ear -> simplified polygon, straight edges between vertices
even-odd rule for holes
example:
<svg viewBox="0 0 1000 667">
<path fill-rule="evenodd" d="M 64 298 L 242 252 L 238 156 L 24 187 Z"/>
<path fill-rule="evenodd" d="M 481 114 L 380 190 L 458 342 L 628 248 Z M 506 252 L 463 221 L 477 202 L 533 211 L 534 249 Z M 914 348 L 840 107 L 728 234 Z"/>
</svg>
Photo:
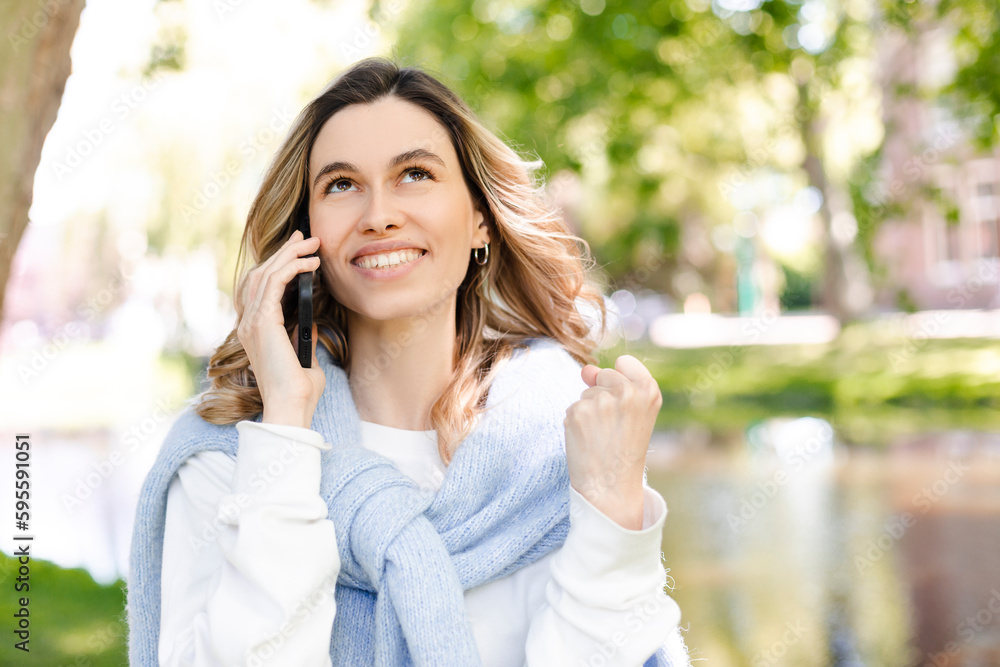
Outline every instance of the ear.
<svg viewBox="0 0 1000 667">
<path fill-rule="evenodd" d="M 490 229 L 489 225 L 485 220 L 483 213 L 478 209 L 476 209 L 474 215 L 474 223 L 478 226 L 474 234 L 474 241 L 484 244 L 489 243 L 491 239 L 490 234 Z"/>
</svg>

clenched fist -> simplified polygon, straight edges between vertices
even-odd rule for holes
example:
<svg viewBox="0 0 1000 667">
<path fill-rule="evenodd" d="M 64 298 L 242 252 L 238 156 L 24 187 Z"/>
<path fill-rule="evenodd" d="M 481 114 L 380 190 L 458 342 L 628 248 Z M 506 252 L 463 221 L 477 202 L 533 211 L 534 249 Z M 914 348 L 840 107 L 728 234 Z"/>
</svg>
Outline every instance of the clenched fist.
<svg viewBox="0 0 1000 667">
<path fill-rule="evenodd" d="M 588 388 L 581 393 L 581 398 L 567 409 L 565 419 L 567 463 L 572 487 L 606 515 L 627 529 L 637 530 L 642 527 L 643 503 L 642 481 L 646 455 L 656 418 L 662 403 L 662 397 L 655 380 L 643 364 L 633 356 L 623 355 L 616 359 L 615 368 L 601 368 L 588 364 L 580 372 Z"/>
</svg>

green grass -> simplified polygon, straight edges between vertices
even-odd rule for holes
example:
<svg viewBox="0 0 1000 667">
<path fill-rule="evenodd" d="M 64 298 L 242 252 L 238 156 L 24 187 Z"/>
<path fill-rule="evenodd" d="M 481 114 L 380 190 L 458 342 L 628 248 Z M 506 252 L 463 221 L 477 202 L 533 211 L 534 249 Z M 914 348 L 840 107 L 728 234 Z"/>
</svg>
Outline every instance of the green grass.
<svg viewBox="0 0 1000 667">
<path fill-rule="evenodd" d="M 0 615 L 3 641 L 0 645 L 0 665 L 59 667 L 120 667 L 128 664 L 126 649 L 127 628 L 121 621 L 125 603 L 125 596 L 121 581 L 107 586 L 99 585 L 84 569 L 63 569 L 49 562 L 32 558 L 30 562 L 30 591 L 17 593 L 14 588 L 18 574 L 18 561 L 0 551 L 0 586 L 3 590 L 0 600 Z M 30 638 L 28 654 L 14 648 L 14 614 L 19 608 L 18 598 L 29 597 Z"/>
<path fill-rule="evenodd" d="M 908 340 L 891 335 L 880 325 L 858 324 L 847 327 L 835 341 L 824 345 L 754 346 L 678 350 L 638 344 L 620 345 L 601 352 L 602 366 L 612 366 L 617 355 L 630 354 L 642 360 L 657 380 L 665 401 L 656 426 L 664 430 L 693 422 L 723 429 L 738 428 L 762 418 L 780 415 L 797 416 L 806 414 L 825 417 L 838 425 L 845 440 L 874 445 L 902 432 L 962 428 L 1000 431 L 1000 341 L 984 339 Z"/>
</svg>

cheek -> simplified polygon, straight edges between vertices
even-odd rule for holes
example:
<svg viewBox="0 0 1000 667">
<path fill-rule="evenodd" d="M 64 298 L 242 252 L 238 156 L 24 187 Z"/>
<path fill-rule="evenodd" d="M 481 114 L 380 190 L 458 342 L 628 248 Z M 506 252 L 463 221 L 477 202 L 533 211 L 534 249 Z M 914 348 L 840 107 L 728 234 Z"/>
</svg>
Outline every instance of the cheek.
<svg viewBox="0 0 1000 667">
<path fill-rule="evenodd" d="M 320 261 L 320 270 L 325 274 L 333 271 L 337 269 L 336 265 L 337 259 L 334 252 L 328 249 L 326 245 L 328 240 L 322 239 L 319 253 Z"/>
<path fill-rule="evenodd" d="M 343 281 L 346 271 L 350 270 L 349 267 L 338 265 L 339 260 L 332 252 L 328 252 L 321 248 L 319 255 L 321 260 L 321 265 L 318 277 L 321 277 L 325 286 L 330 293 L 339 301 L 342 296 L 336 288 L 337 285 Z"/>
<path fill-rule="evenodd" d="M 459 197 L 454 197 L 436 202 L 435 205 L 426 207 L 421 213 L 422 225 L 438 239 L 439 247 L 439 255 L 444 253 L 450 261 L 469 256 L 474 220 L 471 206 Z"/>
<path fill-rule="evenodd" d="M 311 231 L 313 235 L 319 236 L 327 247 L 337 247 L 341 245 L 354 227 L 357 221 L 358 213 L 354 207 L 345 203 L 334 204 L 325 203 L 314 206 L 310 213 Z"/>
</svg>

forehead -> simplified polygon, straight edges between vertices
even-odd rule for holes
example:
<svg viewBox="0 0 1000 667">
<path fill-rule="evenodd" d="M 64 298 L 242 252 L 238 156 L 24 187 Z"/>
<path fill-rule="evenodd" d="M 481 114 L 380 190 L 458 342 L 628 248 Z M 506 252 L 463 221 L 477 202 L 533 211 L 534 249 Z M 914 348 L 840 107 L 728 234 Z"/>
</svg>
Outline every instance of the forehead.
<svg viewBox="0 0 1000 667">
<path fill-rule="evenodd" d="M 415 104 L 391 96 L 368 104 L 351 105 L 342 109 L 329 118 L 321 128 L 311 152 L 309 168 L 314 173 L 325 164 L 332 161 L 346 161 L 364 168 L 380 168 L 397 155 L 420 147 L 438 155 L 448 164 L 457 165 L 457 156 L 446 128 L 429 112 Z"/>
</svg>

